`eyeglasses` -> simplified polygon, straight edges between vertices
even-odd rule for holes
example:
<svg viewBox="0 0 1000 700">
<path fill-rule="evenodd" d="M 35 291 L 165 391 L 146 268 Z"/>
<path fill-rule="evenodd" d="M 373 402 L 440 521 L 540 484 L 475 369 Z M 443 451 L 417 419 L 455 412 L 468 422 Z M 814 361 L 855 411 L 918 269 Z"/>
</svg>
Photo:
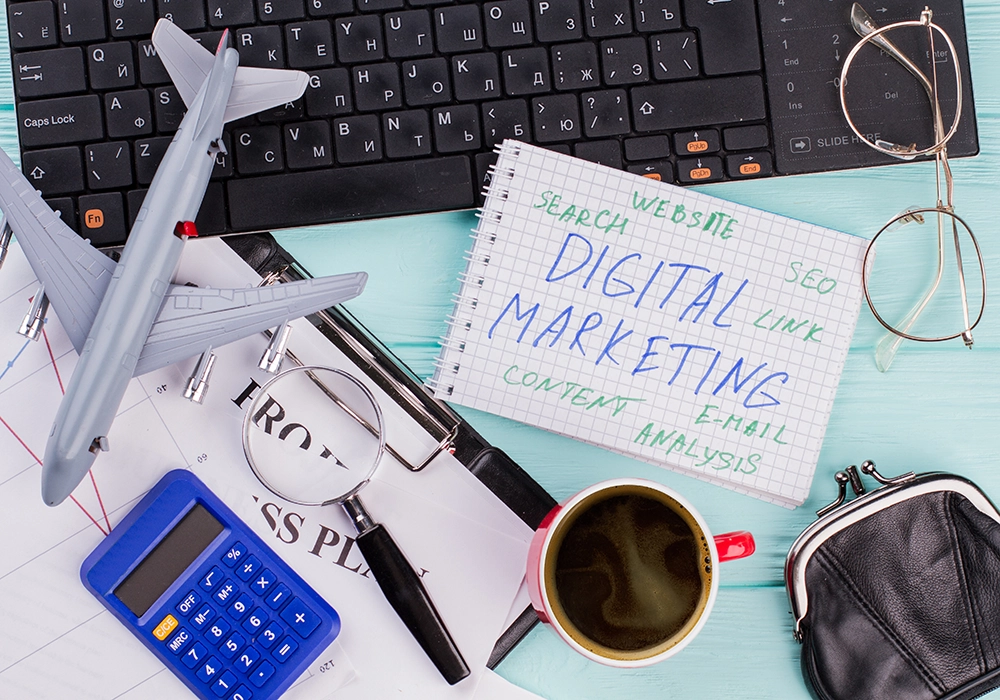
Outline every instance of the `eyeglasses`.
<svg viewBox="0 0 1000 700">
<path fill-rule="evenodd" d="M 875 355 L 878 369 L 886 372 L 904 339 L 926 342 L 943 341 L 961 337 L 967 347 L 973 344 L 972 331 L 983 317 L 986 295 L 985 269 L 978 242 L 967 223 L 955 212 L 953 202 L 954 183 L 947 155 L 947 145 L 958 129 L 962 108 L 962 74 L 955 47 L 947 32 L 934 22 L 932 10 L 925 8 L 918 19 L 878 26 L 858 3 L 853 4 L 850 21 L 861 38 L 845 58 L 839 85 L 841 108 L 850 127 L 859 141 L 883 154 L 906 161 L 926 156 L 934 156 L 937 199 L 934 207 L 911 207 L 894 217 L 874 235 L 865 254 L 862 283 L 866 300 L 877 321 L 889 331 L 877 344 Z M 938 66 L 950 63 L 953 70 L 938 70 Z M 879 241 L 879 256 L 874 254 Z"/>
</svg>

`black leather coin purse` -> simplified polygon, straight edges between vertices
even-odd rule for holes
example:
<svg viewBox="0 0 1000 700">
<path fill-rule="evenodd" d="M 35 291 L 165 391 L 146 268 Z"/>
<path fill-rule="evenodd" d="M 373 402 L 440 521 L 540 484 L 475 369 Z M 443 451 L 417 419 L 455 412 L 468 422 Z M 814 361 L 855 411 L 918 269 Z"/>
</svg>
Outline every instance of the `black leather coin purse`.
<svg viewBox="0 0 1000 700">
<path fill-rule="evenodd" d="M 785 578 L 795 622 L 794 636 L 802 645 L 802 665 L 807 684 L 819 700 L 970 700 L 1000 685 L 1000 513 L 979 488 L 966 479 L 947 473 L 906 474 L 889 480 L 878 473 L 873 462 L 864 462 L 860 470 L 879 482 L 879 488 L 867 492 L 856 466 L 836 475 L 840 490 L 838 500 L 817 512 L 820 517 L 797 538 L 786 559 Z M 845 501 L 849 484 L 857 497 Z"/>
</svg>

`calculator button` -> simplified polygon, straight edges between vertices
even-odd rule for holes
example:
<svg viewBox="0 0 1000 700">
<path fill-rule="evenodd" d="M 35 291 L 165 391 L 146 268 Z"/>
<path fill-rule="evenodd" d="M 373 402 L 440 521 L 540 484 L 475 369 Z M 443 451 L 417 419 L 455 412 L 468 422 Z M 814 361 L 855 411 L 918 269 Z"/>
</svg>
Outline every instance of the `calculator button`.
<svg viewBox="0 0 1000 700">
<path fill-rule="evenodd" d="M 227 694 L 237 682 L 238 678 L 231 672 L 227 670 L 218 678 L 212 687 L 212 691 L 219 697 L 227 696 Z"/>
<path fill-rule="evenodd" d="M 267 612 L 262 608 L 259 607 L 254 609 L 248 618 L 243 623 L 243 628 L 252 635 L 256 635 L 259 630 L 267 621 Z"/>
<path fill-rule="evenodd" d="M 229 604 L 238 591 L 238 589 L 235 582 L 231 579 L 226 581 L 223 585 L 216 590 L 214 596 L 217 601 L 222 604 Z"/>
<path fill-rule="evenodd" d="M 210 683 L 221 669 L 223 664 L 214 656 L 209 658 L 196 674 L 199 679 L 206 683 Z"/>
<path fill-rule="evenodd" d="M 255 599 L 247 593 L 243 593 L 239 597 L 227 610 L 228 614 L 236 620 L 240 621 L 246 616 L 254 604 Z"/>
<path fill-rule="evenodd" d="M 268 681 L 275 671 L 275 667 L 266 660 L 259 664 L 254 672 L 249 677 L 249 682 L 259 689 Z"/>
<path fill-rule="evenodd" d="M 242 542 L 238 542 L 231 546 L 222 559 L 223 563 L 227 566 L 231 568 L 244 556 L 247 550 L 246 546 Z"/>
<path fill-rule="evenodd" d="M 260 657 L 260 653 L 252 646 L 245 649 L 234 663 L 237 670 L 243 673 L 247 673 L 253 666 Z"/>
<path fill-rule="evenodd" d="M 260 575 L 259 574 L 251 585 L 252 590 L 259 595 L 265 594 L 274 582 L 276 578 L 273 572 L 266 568 Z"/>
<path fill-rule="evenodd" d="M 218 644 L 224 637 L 231 628 L 231 626 L 223 617 L 219 617 L 215 622 L 208 630 L 205 634 L 206 639 L 211 643 Z"/>
<path fill-rule="evenodd" d="M 273 621 L 257 638 L 257 644 L 263 648 L 268 649 L 283 635 L 283 629 L 277 621 Z"/>
<path fill-rule="evenodd" d="M 196 629 L 201 630 L 215 617 L 215 612 L 211 606 L 206 603 L 202 607 L 191 619 L 191 623 Z"/>
<path fill-rule="evenodd" d="M 195 642 L 193 646 L 183 655 L 182 660 L 185 665 L 189 668 L 194 668 L 204 659 L 208 652 L 207 648 L 199 642 Z"/>
<path fill-rule="evenodd" d="M 176 618 L 172 615 L 168 614 L 163 619 L 154 629 L 152 633 L 155 638 L 163 642 L 169 635 L 179 624 Z"/>
<path fill-rule="evenodd" d="M 318 615 L 306 606 L 300 598 L 294 598 L 284 609 L 279 616 L 294 630 L 303 638 L 307 638 L 319 625 L 321 621 Z"/>
<path fill-rule="evenodd" d="M 233 632 L 223 643 L 220 647 L 219 652 L 224 658 L 231 659 L 235 657 L 236 655 L 244 645 L 246 641 L 239 633 Z"/>
<path fill-rule="evenodd" d="M 250 580 L 253 575 L 261 568 L 261 561 L 255 556 L 251 555 L 248 559 L 239 565 L 235 570 L 236 576 L 245 582 Z"/>
<path fill-rule="evenodd" d="M 280 663 L 284 663 L 295 651 L 298 647 L 297 643 L 290 635 L 287 636 L 278 643 L 271 652 L 273 657 Z"/>
<path fill-rule="evenodd" d="M 283 606 L 291 597 L 291 592 L 289 588 L 283 584 L 278 584 L 271 592 L 266 599 L 266 604 L 273 610 L 277 610 Z"/>
<path fill-rule="evenodd" d="M 192 590 L 181 600 L 176 607 L 177 611 L 183 616 L 188 616 L 201 600 L 200 596 Z"/>
<path fill-rule="evenodd" d="M 241 685 L 234 693 L 229 700 L 250 700 L 252 697 L 252 691 L 244 685 Z"/>
<path fill-rule="evenodd" d="M 181 652 L 192 638 L 191 633 L 183 627 L 167 642 L 167 646 L 170 651 L 176 655 Z"/>
<path fill-rule="evenodd" d="M 222 582 L 225 576 L 219 567 L 215 566 L 201 579 L 200 586 L 206 591 L 210 592 L 217 588 Z"/>
</svg>

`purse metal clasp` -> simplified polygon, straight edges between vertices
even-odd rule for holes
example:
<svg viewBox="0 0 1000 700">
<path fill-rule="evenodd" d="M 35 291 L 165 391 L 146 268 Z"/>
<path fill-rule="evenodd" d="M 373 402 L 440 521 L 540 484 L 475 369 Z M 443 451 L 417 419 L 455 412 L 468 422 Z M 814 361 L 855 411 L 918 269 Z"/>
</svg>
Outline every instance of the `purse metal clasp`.
<svg viewBox="0 0 1000 700">
<path fill-rule="evenodd" d="M 857 497 L 865 494 L 866 490 L 856 465 L 850 465 L 846 470 L 837 472 L 834 477 L 838 485 L 838 495 L 835 500 L 817 511 L 817 516 L 822 517 L 840 506 L 846 499 L 848 482 Z M 865 460 L 861 466 L 861 472 L 872 477 L 883 486 L 900 484 L 913 479 L 915 475 L 912 471 L 892 478 L 885 477 L 878 472 L 874 463 L 870 460 Z"/>
</svg>

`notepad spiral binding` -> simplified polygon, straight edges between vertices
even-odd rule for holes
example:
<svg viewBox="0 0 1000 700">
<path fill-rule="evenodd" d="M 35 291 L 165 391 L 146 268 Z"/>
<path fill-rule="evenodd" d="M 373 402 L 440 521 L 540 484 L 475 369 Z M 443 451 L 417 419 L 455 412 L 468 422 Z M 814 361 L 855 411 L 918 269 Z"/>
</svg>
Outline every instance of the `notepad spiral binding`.
<svg viewBox="0 0 1000 700">
<path fill-rule="evenodd" d="M 489 181 L 484 189 L 485 203 L 476 213 L 479 222 L 472 234 L 473 246 L 465 255 L 467 268 L 460 276 L 461 286 L 459 292 L 453 297 L 454 310 L 446 319 L 448 330 L 439 341 L 443 349 L 436 361 L 433 377 L 425 383 L 439 397 L 447 397 L 453 393 L 455 379 L 460 369 L 462 356 L 466 345 L 465 339 L 471 327 L 473 315 L 490 261 L 491 250 L 502 222 L 503 206 L 508 197 L 510 184 L 514 176 L 514 167 L 512 161 L 516 160 L 521 150 L 518 142 L 505 141 L 494 150 L 498 155 L 497 163 L 489 168 Z"/>
</svg>

